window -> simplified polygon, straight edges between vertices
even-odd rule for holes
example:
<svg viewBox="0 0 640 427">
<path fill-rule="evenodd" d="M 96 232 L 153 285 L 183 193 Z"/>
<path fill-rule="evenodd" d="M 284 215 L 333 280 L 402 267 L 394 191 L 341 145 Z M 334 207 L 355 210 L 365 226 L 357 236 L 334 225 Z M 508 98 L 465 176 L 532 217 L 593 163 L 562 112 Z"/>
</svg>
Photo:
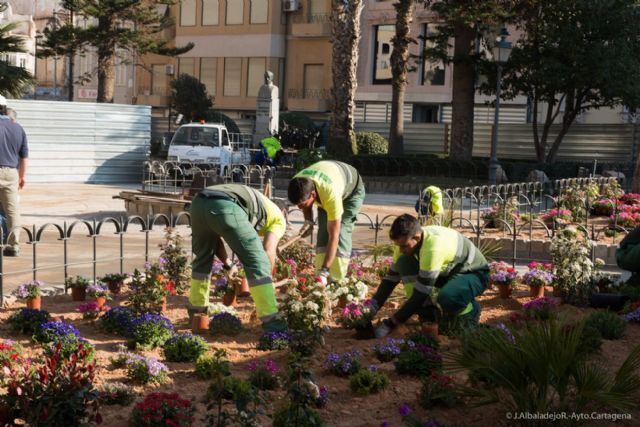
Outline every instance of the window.
<svg viewBox="0 0 640 427">
<path fill-rule="evenodd" d="M 202 0 L 202 26 L 219 25 L 219 0 Z"/>
<path fill-rule="evenodd" d="M 417 123 L 438 123 L 438 117 L 439 109 L 438 105 L 422 104 L 414 104 L 413 107 L 412 118 L 412 122 Z"/>
<path fill-rule="evenodd" d="M 115 84 L 118 86 L 126 86 L 128 83 L 128 66 L 126 62 L 122 61 L 117 64 L 115 68 L 116 74 Z"/>
<path fill-rule="evenodd" d="M 244 0 L 226 0 L 226 25 L 232 25 L 243 24 L 244 4 Z"/>
<path fill-rule="evenodd" d="M 179 66 L 178 75 L 181 74 L 187 74 L 193 76 L 195 75 L 195 58 L 179 58 Z"/>
<path fill-rule="evenodd" d="M 247 96 L 256 97 L 260 88 L 264 82 L 264 74 L 266 70 L 266 58 L 249 58 L 248 72 L 247 91 Z"/>
<path fill-rule="evenodd" d="M 225 58 L 224 63 L 224 81 L 223 96 L 240 96 L 241 92 L 240 88 L 242 68 L 242 58 Z"/>
<path fill-rule="evenodd" d="M 445 85 L 445 72 L 444 65 L 441 61 L 435 62 L 430 62 L 428 58 L 423 55 L 422 66 L 423 70 L 421 78 L 421 85 L 440 86 Z M 434 24 L 424 24 L 422 36 L 423 40 L 423 48 L 430 48 L 434 46 L 434 42 L 430 39 L 438 34 L 438 27 Z"/>
<path fill-rule="evenodd" d="M 373 84 L 390 84 L 392 75 L 390 60 L 392 45 L 391 40 L 395 33 L 395 27 L 392 25 L 381 25 L 375 27 L 375 44 L 374 61 Z"/>
<path fill-rule="evenodd" d="M 250 23 L 255 24 L 268 23 L 268 0 L 251 0 Z"/>
<path fill-rule="evenodd" d="M 152 69 L 151 94 L 163 96 L 167 95 L 167 89 L 168 77 L 165 72 L 166 64 L 153 64 Z"/>
<path fill-rule="evenodd" d="M 195 0 L 182 0 L 180 8 L 180 26 L 196 26 L 196 4 Z"/>
<path fill-rule="evenodd" d="M 328 12 L 327 0 L 310 0 L 309 21 L 310 23 L 321 22 L 328 22 L 329 17 Z"/>
<path fill-rule="evenodd" d="M 217 58 L 201 58 L 200 63 L 200 82 L 205 85 L 208 94 L 214 96 L 216 95 L 217 71 Z"/>
<path fill-rule="evenodd" d="M 303 89 L 303 98 L 308 99 L 321 99 L 325 97 L 322 96 L 323 88 L 322 82 L 323 80 L 323 64 L 304 64 Z"/>
<path fill-rule="evenodd" d="M 22 68 L 26 68 L 26 58 L 19 58 L 19 66 Z"/>
</svg>

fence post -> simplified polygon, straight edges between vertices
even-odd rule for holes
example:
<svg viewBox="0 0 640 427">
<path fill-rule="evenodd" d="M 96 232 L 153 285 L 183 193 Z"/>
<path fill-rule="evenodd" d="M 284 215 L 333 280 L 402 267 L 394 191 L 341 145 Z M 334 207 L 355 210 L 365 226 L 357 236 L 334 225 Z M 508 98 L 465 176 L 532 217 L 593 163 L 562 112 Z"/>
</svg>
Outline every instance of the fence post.
<svg viewBox="0 0 640 427">
<path fill-rule="evenodd" d="M 443 151 L 444 156 L 449 154 L 449 124 L 445 122 L 444 131 Z"/>
<path fill-rule="evenodd" d="M 33 225 L 32 226 L 32 252 L 33 258 L 32 262 L 33 268 L 33 281 L 37 280 L 37 254 L 36 243 L 37 245 L 36 236 L 36 228 L 35 224 Z"/>
</svg>

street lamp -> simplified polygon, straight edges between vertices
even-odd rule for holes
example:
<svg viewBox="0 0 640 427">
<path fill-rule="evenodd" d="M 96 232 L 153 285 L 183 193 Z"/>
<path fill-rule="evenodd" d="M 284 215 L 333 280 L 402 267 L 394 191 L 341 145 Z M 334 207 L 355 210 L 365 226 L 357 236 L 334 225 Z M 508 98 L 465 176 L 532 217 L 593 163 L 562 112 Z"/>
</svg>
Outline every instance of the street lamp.
<svg viewBox="0 0 640 427">
<path fill-rule="evenodd" d="M 499 120 L 502 70 L 502 66 L 508 61 L 512 48 L 512 43 L 505 40 L 510 35 L 504 26 L 500 31 L 493 48 L 493 57 L 497 67 L 496 99 L 494 113 L 494 126 L 491 145 L 491 153 L 489 171 L 489 184 L 496 185 L 496 180 L 497 170 L 499 166 L 497 156 L 498 132 Z"/>
<path fill-rule="evenodd" d="M 38 44 L 39 40 L 43 38 L 43 34 L 39 31 L 37 31 L 35 37 L 34 42 L 35 40 L 34 51 L 34 77 L 35 81 L 34 88 L 34 98 L 32 99 L 37 100 L 38 78 L 37 74 Z"/>
</svg>

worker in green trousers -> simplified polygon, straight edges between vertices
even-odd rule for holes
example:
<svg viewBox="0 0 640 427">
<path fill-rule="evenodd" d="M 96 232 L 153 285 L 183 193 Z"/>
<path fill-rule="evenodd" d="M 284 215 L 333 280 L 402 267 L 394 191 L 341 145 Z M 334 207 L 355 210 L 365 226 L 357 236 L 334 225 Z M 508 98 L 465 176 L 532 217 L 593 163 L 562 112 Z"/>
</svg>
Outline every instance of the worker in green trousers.
<svg viewBox="0 0 640 427">
<path fill-rule="evenodd" d="M 438 226 L 421 226 L 416 218 L 407 214 L 398 217 L 392 224 L 390 231 L 390 237 L 394 244 L 394 262 L 388 273 L 383 279 L 373 298 L 375 310 L 381 308 L 400 281 L 403 283 L 407 300 L 394 314 L 391 318 L 383 320 L 376 330 L 376 337 L 380 338 L 389 334 L 396 325 L 406 322 L 413 314 L 419 314 L 423 321 L 436 321 L 439 315 L 451 317 L 455 316 L 459 319 L 477 323 L 480 315 L 480 307 L 475 298 L 484 292 L 489 282 L 489 266 L 484 256 L 472 242 L 460 233 L 450 228 Z"/>
<path fill-rule="evenodd" d="M 192 276 L 188 310 L 190 314 L 207 311 L 209 304 L 209 291 L 212 263 L 215 255 L 222 261 L 228 278 L 233 279 L 238 269 L 229 259 L 223 240 L 237 256 L 244 268 L 258 317 L 262 322 L 263 328 L 269 332 L 285 330 L 287 325 L 279 314 L 272 279 L 272 268 L 275 262 L 277 245 L 286 230 L 286 221 L 280 208 L 257 190 L 241 184 L 226 184 L 207 187 L 193 199 L 190 210 L 192 230 Z M 260 242 L 260 235 L 265 238 Z"/>
<path fill-rule="evenodd" d="M 319 161 L 300 171 L 289 183 L 288 192 L 289 201 L 303 211 L 305 223 L 299 232 L 304 238 L 312 234 L 314 221 L 312 208 L 314 204 L 318 207 L 318 228 L 315 263 L 318 276 L 325 284 L 329 276 L 336 281 L 346 277 L 352 250 L 352 237 L 354 225 L 365 198 L 365 191 L 364 184 L 357 170 L 348 164 L 337 161 Z"/>
<path fill-rule="evenodd" d="M 619 267 L 632 273 L 631 277 L 628 279 L 627 284 L 635 286 L 640 286 L 640 227 L 636 227 L 620 242 L 619 247 L 616 251 L 616 261 Z"/>
</svg>

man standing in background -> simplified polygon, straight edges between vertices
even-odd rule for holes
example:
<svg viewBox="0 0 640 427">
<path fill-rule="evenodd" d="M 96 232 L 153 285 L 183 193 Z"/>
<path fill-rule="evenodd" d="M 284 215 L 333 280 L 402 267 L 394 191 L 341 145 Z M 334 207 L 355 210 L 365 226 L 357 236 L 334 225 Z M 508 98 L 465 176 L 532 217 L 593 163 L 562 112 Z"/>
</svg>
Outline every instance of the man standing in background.
<svg viewBox="0 0 640 427">
<path fill-rule="evenodd" d="M 19 239 L 20 215 L 18 203 L 18 190 L 24 188 L 28 157 L 28 144 L 24 129 L 7 115 L 7 103 L 5 97 L 0 95 L 0 202 L 6 216 L 8 229 L 12 233 L 9 237 L 3 252 L 4 256 L 19 256 Z"/>
</svg>

